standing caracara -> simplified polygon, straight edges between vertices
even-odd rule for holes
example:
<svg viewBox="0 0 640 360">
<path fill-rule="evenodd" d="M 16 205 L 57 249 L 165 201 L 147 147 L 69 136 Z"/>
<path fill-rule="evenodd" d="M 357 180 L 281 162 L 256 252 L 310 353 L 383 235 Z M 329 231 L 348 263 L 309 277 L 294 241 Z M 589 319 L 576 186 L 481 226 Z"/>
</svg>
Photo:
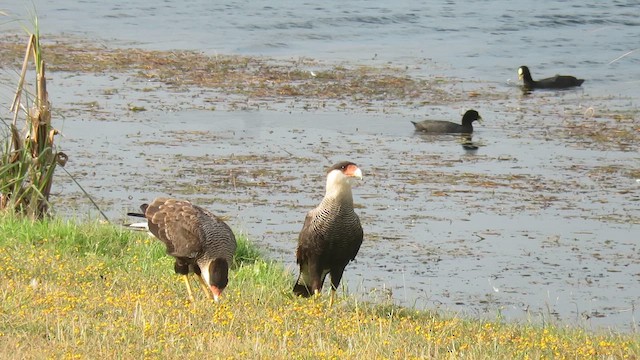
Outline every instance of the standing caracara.
<svg viewBox="0 0 640 360">
<path fill-rule="evenodd" d="M 131 213 L 127 215 L 147 218 L 149 231 L 166 245 L 167 254 L 175 257 L 175 272 L 182 275 L 186 285 L 189 298 L 193 300 L 192 290 L 188 278 L 188 273 L 195 273 L 206 295 L 217 302 L 228 281 L 228 271 L 233 259 L 236 249 L 236 239 L 230 227 L 218 217 L 210 212 L 187 201 L 165 198 L 156 198 L 150 205 L 144 204 L 140 207 L 144 214 Z"/>
<path fill-rule="evenodd" d="M 356 257 L 363 240 L 363 231 L 359 218 L 354 211 L 351 184 L 353 180 L 362 178 L 362 172 L 355 163 L 345 161 L 332 166 L 327 170 L 326 192 L 324 198 L 318 206 L 307 213 L 303 227 L 299 235 L 296 257 L 300 268 L 300 274 L 293 289 L 294 294 L 307 297 L 321 292 L 326 275 L 331 274 L 331 295 L 330 304 L 334 302 L 335 293 L 340 283 L 346 265 Z"/>
</svg>

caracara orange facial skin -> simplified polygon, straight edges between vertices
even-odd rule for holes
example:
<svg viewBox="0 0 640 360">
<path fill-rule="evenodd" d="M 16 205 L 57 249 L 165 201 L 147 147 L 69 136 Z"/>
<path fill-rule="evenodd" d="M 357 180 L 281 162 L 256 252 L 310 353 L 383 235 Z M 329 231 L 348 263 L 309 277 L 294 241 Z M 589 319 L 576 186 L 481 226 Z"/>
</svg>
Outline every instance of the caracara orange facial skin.
<svg viewBox="0 0 640 360">
<path fill-rule="evenodd" d="M 214 301 L 218 302 L 222 294 L 222 290 L 224 290 L 212 285 L 210 288 L 213 295 L 213 297 Z"/>
<path fill-rule="evenodd" d="M 336 291 L 339 285 L 347 264 L 356 257 L 363 240 L 363 231 L 359 218 L 354 210 L 351 183 L 356 179 L 362 179 L 362 171 L 354 162 L 344 161 L 334 165 L 328 169 L 327 174 L 325 196 L 319 205 L 307 213 L 302 230 L 299 235 L 296 253 L 296 258 L 300 268 L 300 274 L 294 286 L 293 291 L 296 295 L 307 297 L 321 292 L 325 278 L 329 273 L 331 278 L 331 296 L 330 305 L 334 300 Z"/>
<path fill-rule="evenodd" d="M 362 173 L 358 166 L 354 164 L 347 164 L 343 171 L 344 175 L 351 177 L 355 177 L 361 179 L 362 179 Z"/>
</svg>

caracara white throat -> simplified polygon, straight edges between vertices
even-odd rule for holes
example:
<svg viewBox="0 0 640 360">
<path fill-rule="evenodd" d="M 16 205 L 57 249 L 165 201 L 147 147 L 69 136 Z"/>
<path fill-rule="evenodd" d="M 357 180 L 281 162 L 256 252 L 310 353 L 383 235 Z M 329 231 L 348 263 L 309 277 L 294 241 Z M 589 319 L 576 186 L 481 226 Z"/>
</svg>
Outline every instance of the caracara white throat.
<svg viewBox="0 0 640 360">
<path fill-rule="evenodd" d="M 330 305 L 334 300 L 336 291 L 340 283 L 346 265 L 356 257 L 363 240 L 363 231 L 359 218 L 354 211 L 351 184 L 353 180 L 362 178 L 362 172 L 355 163 L 345 161 L 332 166 L 327 170 L 326 192 L 324 198 L 318 206 L 307 213 L 303 227 L 299 235 L 296 257 L 300 268 L 300 274 L 293 289 L 294 294 L 307 297 L 321 292 L 326 275 L 331 274 L 331 294 Z"/>
<path fill-rule="evenodd" d="M 144 204 L 140 207 L 144 214 L 131 213 L 127 215 L 143 217 L 147 219 L 149 231 L 166 245 L 167 254 L 175 257 L 174 271 L 182 275 L 186 285 L 189 299 L 193 300 L 192 290 L 188 277 L 188 273 L 195 273 L 203 290 L 208 297 L 217 301 L 228 282 L 228 274 L 237 246 L 235 237 L 230 227 L 220 218 L 208 211 L 187 201 L 165 198 L 157 198 L 150 205 Z"/>
</svg>

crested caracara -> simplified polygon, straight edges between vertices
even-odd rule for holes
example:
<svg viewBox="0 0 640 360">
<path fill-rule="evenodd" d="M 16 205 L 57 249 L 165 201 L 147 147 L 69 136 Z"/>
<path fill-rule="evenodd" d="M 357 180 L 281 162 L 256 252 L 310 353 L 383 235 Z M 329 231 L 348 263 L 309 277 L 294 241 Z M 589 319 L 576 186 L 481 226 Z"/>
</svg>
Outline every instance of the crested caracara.
<svg viewBox="0 0 640 360">
<path fill-rule="evenodd" d="M 345 161 L 334 165 L 328 169 L 327 175 L 325 196 L 319 205 L 307 213 L 302 230 L 299 235 L 296 256 L 300 269 L 300 273 L 292 291 L 297 295 L 307 297 L 321 292 L 326 275 L 331 274 L 331 296 L 330 305 L 334 302 L 335 293 L 340 283 L 346 265 L 356 257 L 363 240 L 363 230 L 358 216 L 354 211 L 351 184 L 353 180 L 362 178 L 362 173 L 358 166 L 351 162 Z"/>
<path fill-rule="evenodd" d="M 150 204 L 142 204 L 141 209 L 143 214 L 131 213 L 127 214 L 133 216 L 146 217 L 149 230 L 153 235 L 165 244 L 167 253 L 175 258 L 174 271 L 182 275 L 186 285 L 189 298 L 193 301 L 193 296 L 188 277 L 188 273 L 195 273 L 203 289 L 208 297 L 217 301 L 228 282 L 228 274 L 236 249 L 236 239 L 230 227 L 220 218 L 208 211 L 187 201 L 165 198 L 157 198 Z"/>
</svg>

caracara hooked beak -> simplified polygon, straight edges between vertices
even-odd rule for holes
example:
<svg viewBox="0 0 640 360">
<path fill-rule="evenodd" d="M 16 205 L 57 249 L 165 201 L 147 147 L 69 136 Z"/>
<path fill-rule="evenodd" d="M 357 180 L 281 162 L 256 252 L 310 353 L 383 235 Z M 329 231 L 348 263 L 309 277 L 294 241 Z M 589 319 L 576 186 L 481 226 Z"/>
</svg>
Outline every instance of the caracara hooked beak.
<svg viewBox="0 0 640 360">
<path fill-rule="evenodd" d="M 348 164 L 342 171 L 346 176 L 355 178 L 361 180 L 363 177 L 361 169 L 356 165 L 354 164 Z"/>
<path fill-rule="evenodd" d="M 222 289 L 219 288 L 213 285 L 211 285 L 210 288 L 213 295 L 213 298 L 215 302 L 219 302 L 222 292 Z"/>
</svg>

